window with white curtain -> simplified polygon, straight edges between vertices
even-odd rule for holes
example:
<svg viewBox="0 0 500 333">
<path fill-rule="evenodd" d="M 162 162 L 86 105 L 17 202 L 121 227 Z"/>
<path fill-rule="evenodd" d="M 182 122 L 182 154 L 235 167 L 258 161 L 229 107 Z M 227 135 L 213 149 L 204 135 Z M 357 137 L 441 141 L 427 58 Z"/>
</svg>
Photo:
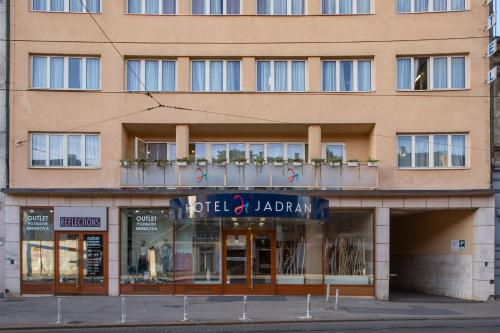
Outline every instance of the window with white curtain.
<svg viewBox="0 0 500 333">
<path fill-rule="evenodd" d="M 431 90 L 454 89 L 466 89 L 466 56 L 436 56 L 434 57 L 406 57 L 397 59 L 397 90 Z"/>
<path fill-rule="evenodd" d="M 100 58 L 71 56 L 38 56 L 31 56 L 31 88 L 40 89 L 50 89 L 85 90 L 100 90 Z"/>
<path fill-rule="evenodd" d="M 372 60 L 323 60 L 322 65 L 322 90 L 325 92 L 367 92 L 372 91 Z"/>
<path fill-rule="evenodd" d="M 241 81 L 240 60 L 191 60 L 191 83 L 192 91 L 210 91 L 215 92 L 219 91 L 236 92 L 241 91 Z"/>
<path fill-rule="evenodd" d="M 409 13 L 432 12 L 460 11 L 467 10 L 467 4 L 466 0 L 397 0 L 397 13 Z"/>
<path fill-rule="evenodd" d="M 306 61 L 302 60 L 259 60 L 257 63 L 257 82 L 256 87 L 258 91 L 289 92 L 294 91 L 300 92 L 306 91 Z"/>
<path fill-rule="evenodd" d="M 397 155 L 399 168 L 463 168 L 467 166 L 466 149 L 466 143 L 467 135 L 463 134 L 427 134 L 409 135 L 403 134 L 397 136 Z"/>
<path fill-rule="evenodd" d="M 126 66 L 127 73 L 126 77 L 127 81 L 126 85 L 127 91 L 155 91 L 170 92 L 176 90 L 176 61 L 172 60 L 140 59 L 127 59 Z"/>
<path fill-rule="evenodd" d="M 322 12 L 323 15 L 340 15 L 363 14 L 370 14 L 372 11 L 372 0 L 321 0 Z"/>
<path fill-rule="evenodd" d="M 241 14 L 241 0 L 191 0 L 191 13 L 194 15 L 237 15 Z"/>
<path fill-rule="evenodd" d="M 257 10 L 256 8 L 257 15 L 306 15 L 306 10 L 307 0 L 257 0 Z"/>
<path fill-rule="evenodd" d="M 31 153 L 30 166 L 35 167 L 80 167 L 95 168 L 100 166 L 100 138 L 98 134 L 62 133 L 31 133 Z"/>
<path fill-rule="evenodd" d="M 34 11 L 57 12 L 88 13 L 102 13 L 101 0 L 31 0 L 31 9 Z"/>
<path fill-rule="evenodd" d="M 127 14 L 136 14 L 159 15 L 172 15 L 176 14 L 177 10 L 177 0 L 127 0 Z"/>
</svg>

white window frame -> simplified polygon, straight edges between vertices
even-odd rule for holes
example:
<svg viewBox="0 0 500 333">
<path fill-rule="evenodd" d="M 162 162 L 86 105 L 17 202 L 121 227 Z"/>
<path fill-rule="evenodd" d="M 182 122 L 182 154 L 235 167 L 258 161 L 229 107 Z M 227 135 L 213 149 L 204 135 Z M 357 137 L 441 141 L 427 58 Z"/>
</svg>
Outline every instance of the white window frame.
<svg viewBox="0 0 500 333">
<path fill-rule="evenodd" d="M 309 86 L 308 61 L 304 59 L 257 59 L 255 68 L 256 72 L 256 82 L 255 86 L 256 92 L 263 93 L 301 93 L 309 91 Z M 292 91 L 292 62 L 296 61 L 301 61 L 305 64 L 304 68 L 305 72 L 305 86 L 303 91 Z M 275 90 L 274 69 L 274 62 L 283 62 L 287 61 L 287 90 Z M 270 62 L 270 76 L 269 81 L 270 91 L 264 91 L 258 90 L 257 82 L 258 76 L 258 69 L 257 62 Z"/>
<path fill-rule="evenodd" d="M 396 65 L 396 91 L 415 91 L 417 92 L 422 91 L 456 91 L 465 90 L 469 89 L 469 73 L 468 69 L 469 65 L 469 57 L 466 55 L 462 55 L 458 54 L 458 55 L 419 56 L 405 57 L 397 57 L 395 67 Z M 447 58 L 447 88 L 434 88 L 434 72 L 433 74 L 434 66 L 434 58 Z M 415 61 L 420 58 L 428 58 L 428 89 L 424 90 L 419 90 L 415 89 L 416 70 L 415 65 Z M 465 84 L 463 88 L 452 88 L 452 75 L 451 66 L 452 58 L 464 58 L 465 67 L 464 70 L 464 78 Z M 397 64 L 398 60 L 402 60 L 405 59 L 409 59 L 411 64 L 411 73 L 410 71 L 411 82 L 410 89 L 402 89 L 398 87 L 398 75 Z"/>
<path fill-rule="evenodd" d="M 292 0 L 287 0 L 287 13 L 285 14 L 274 14 L 274 0 L 270 0 L 270 13 L 268 14 L 257 14 L 258 10 L 258 4 L 256 0 L 255 3 L 255 11 L 256 15 L 261 16 L 303 16 L 308 15 L 308 1 L 310 0 L 304 0 L 304 14 L 292 14 Z"/>
<path fill-rule="evenodd" d="M 101 137 L 100 133 L 59 133 L 34 132 L 30 133 L 29 150 L 29 168 L 40 169 L 100 169 L 101 165 L 102 158 Z M 50 156 L 50 143 L 49 136 L 63 136 L 63 166 L 49 166 Z M 85 138 L 87 136 L 98 136 L 99 140 L 99 161 L 97 166 L 85 166 L 86 159 Z M 68 136 L 81 136 L 80 146 L 81 156 L 81 160 L 83 165 L 79 166 L 68 166 L 68 150 L 67 144 Z M 32 144 L 34 135 L 45 135 L 45 145 L 46 149 L 45 156 L 45 166 L 39 166 L 33 165 L 33 149 Z"/>
<path fill-rule="evenodd" d="M 470 7 L 469 0 L 465 0 L 464 10 L 452 10 L 452 0 L 447 0 L 447 6 L 446 10 L 442 11 L 434 11 L 434 0 L 428 0 L 428 7 L 427 11 L 417 12 L 415 9 L 415 0 L 410 0 L 411 2 L 411 10 L 408 12 L 399 12 L 397 6 L 397 1 L 399 0 L 395 0 L 397 14 L 413 14 L 430 13 L 434 13 L 455 12 L 459 12 L 466 11 L 470 10 Z"/>
<path fill-rule="evenodd" d="M 321 64 L 321 91 L 325 93 L 369 93 L 374 91 L 374 63 L 373 59 L 322 59 Z M 345 61 L 353 61 L 353 90 L 349 91 L 340 91 L 340 63 Z M 370 61 L 370 90 L 366 91 L 359 91 L 358 74 L 358 61 Z M 323 90 L 324 85 L 323 68 L 324 62 L 335 62 L 335 91 L 329 91 Z"/>
<path fill-rule="evenodd" d="M 160 12 L 151 14 L 152 13 L 146 13 L 146 0 L 141 0 L 141 12 L 139 13 L 130 13 L 129 10 L 128 4 L 128 0 L 125 0 L 126 4 L 126 14 L 135 15 L 161 15 L 170 16 L 177 15 L 178 11 L 178 2 L 183 0 L 176 0 L 175 7 L 175 13 L 171 14 L 165 13 L 163 13 L 163 1 L 161 0 L 156 0 L 159 1 L 159 11 Z M 101 0 L 102 3 L 103 0 Z"/>
<path fill-rule="evenodd" d="M 138 151 L 137 147 L 138 141 L 139 140 L 143 141 L 146 145 L 146 154 L 148 155 L 149 153 L 149 145 L 152 144 L 166 144 L 167 146 L 167 157 L 171 157 L 172 149 L 172 144 L 176 145 L 175 144 L 175 142 L 169 141 L 148 141 L 138 138 L 136 138 L 136 145 L 135 158 L 138 159 Z M 171 161 L 171 158 L 167 158 L 167 160 Z M 145 156 L 147 161 L 147 157 L 149 156 Z"/>
<path fill-rule="evenodd" d="M 33 4 L 34 0 L 30 0 L 30 11 L 37 12 L 61 13 L 68 13 L 83 14 L 87 14 L 87 11 L 84 9 L 87 8 L 87 0 L 82 0 L 84 7 L 82 7 L 82 11 L 81 12 L 77 11 L 70 11 L 69 0 L 64 0 L 63 7 L 63 11 L 54 11 L 50 10 L 50 0 L 46 0 L 46 9 L 44 10 L 35 10 Z M 101 0 L 99 4 L 100 5 L 99 10 L 98 12 L 91 12 L 91 14 L 101 14 L 102 12 L 103 0 Z"/>
<path fill-rule="evenodd" d="M 395 164 L 397 169 L 404 170 L 418 170 L 461 169 L 466 169 L 470 168 L 470 159 L 469 136 L 467 133 L 433 133 L 435 134 L 421 133 L 413 134 L 399 133 L 396 137 L 396 160 Z M 426 167 L 419 167 L 415 166 L 415 138 L 418 136 L 429 136 L 429 165 Z M 447 152 L 448 156 L 448 166 L 434 166 L 434 136 L 444 136 L 445 134 L 448 138 L 448 148 Z M 457 135 L 465 136 L 465 145 L 464 149 L 465 153 L 465 166 L 452 166 L 452 150 L 453 146 L 452 141 L 452 137 Z M 411 156 L 411 167 L 403 167 L 399 166 L 398 160 L 399 152 L 398 140 L 400 136 L 411 137 L 411 145 L 412 149 Z"/>
<path fill-rule="evenodd" d="M 222 93 L 220 92 L 229 93 L 240 93 L 242 90 L 243 78 L 242 63 L 241 59 L 191 59 L 190 64 L 190 88 L 191 92 L 200 93 Z M 219 62 L 223 62 L 223 90 L 210 90 L 210 61 Z M 231 62 L 233 61 L 238 61 L 240 64 L 239 68 L 240 70 L 240 75 L 239 90 L 235 91 L 227 91 L 227 62 Z M 192 69 L 193 69 L 192 62 L 201 62 L 205 62 L 205 77 L 204 90 L 200 91 L 193 91 L 193 84 L 192 80 L 193 76 Z"/>
<path fill-rule="evenodd" d="M 344 163 L 345 164 L 347 160 L 347 156 L 346 143 L 344 142 L 323 142 L 322 145 L 322 150 L 321 155 L 322 153 L 322 160 L 323 158 L 326 162 L 327 156 L 327 154 L 326 149 L 328 145 L 333 145 L 342 146 L 343 152 L 343 159 L 342 163 Z"/>
<path fill-rule="evenodd" d="M 370 0 L 370 12 L 368 13 L 358 13 L 357 8 L 357 0 L 352 0 L 352 13 L 340 13 L 340 0 L 334 0 L 335 2 L 335 13 L 323 13 L 323 1 L 325 0 L 321 0 L 320 4 L 321 6 L 321 15 L 327 15 L 325 16 L 332 15 L 367 15 L 374 14 L 374 0 Z"/>
<path fill-rule="evenodd" d="M 237 14 L 228 14 L 227 11 L 227 0 L 223 0 L 223 10 L 222 14 L 211 14 L 210 11 L 210 0 L 203 0 L 204 2 L 204 13 L 202 14 L 194 14 L 193 12 L 193 8 L 192 1 L 194 0 L 190 0 L 191 11 L 191 15 L 199 15 L 218 16 L 225 15 L 234 16 L 241 15 L 243 11 L 243 1 L 239 0 L 239 6 L 240 12 Z"/>
<path fill-rule="evenodd" d="M 145 67 L 146 61 L 154 61 L 158 62 L 158 89 L 151 92 L 159 93 L 163 92 L 168 93 L 177 91 L 178 71 L 177 67 L 177 63 L 176 59 L 168 59 L 170 58 L 162 59 L 145 59 L 129 58 L 126 59 L 127 63 L 125 65 L 125 91 L 132 92 L 144 92 L 146 83 L 146 69 Z M 140 61 L 140 73 L 135 73 L 139 76 L 140 82 L 139 90 L 128 90 L 128 72 L 129 70 L 128 61 Z M 164 61 L 174 62 L 174 90 L 172 91 L 163 89 L 163 70 L 162 66 Z"/>
<path fill-rule="evenodd" d="M 30 89 L 35 90 L 59 90 L 82 91 L 100 91 L 102 86 L 102 66 L 101 57 L 72 56 L 52 55 L 42 55 L 34 54 L 30 56 Z M 62 88 L 50 88 L 50 74 L 51 58 L 63 58 L 64 64 L 64 69 L 63 78 L 64 82 Z M 45 87 L 33 87 L 33 59 L 36 57 L 47 58 L 46 67 L 46 82 Z M 82 74 L 80 82 L 81 88 L 69 88 L 69 58 L 74 59 L 82 59 Z M 99 60 L 99 87 L 95 89 L 91 89 L 87 88 L 87 81 L 86 77 L 87 73 L 87 59 L 95 59 Z"/>
</svg>

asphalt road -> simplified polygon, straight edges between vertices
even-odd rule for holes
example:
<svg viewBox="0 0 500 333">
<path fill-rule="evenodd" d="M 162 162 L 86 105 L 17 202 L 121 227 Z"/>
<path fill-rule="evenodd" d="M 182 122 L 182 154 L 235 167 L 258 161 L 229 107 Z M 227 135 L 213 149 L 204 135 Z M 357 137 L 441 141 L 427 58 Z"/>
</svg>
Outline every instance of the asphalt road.
<svg viewBox="0 0 500 333">
<path fill-rule="evenodd" d="M 258 333 L 284 333 L 307 332 L 315 333 L 338 332 L 388 332 L 393 333 L 397 332 L 410 333 L 424 332 L 427 333 L 455 333 L 459 332 L 476 333 L 496 333 L 500 332 L 500 319 L 494 320 L 431 320 L 409 321 L 355 322 L 319 323 L 315 322 L 307 323 L 273 324 L 244 324 L 238 325 L 216 326 L 205 325 L 203 326 L 151 327 L 117 328 L 97 328 L 93 329 L 85 328 L 79 329 L 35 330 L 0 331 L 4 333 L 10 332 L 15 333 L 51 332 L 66 333 L 159 333 Z"/>
</svg>

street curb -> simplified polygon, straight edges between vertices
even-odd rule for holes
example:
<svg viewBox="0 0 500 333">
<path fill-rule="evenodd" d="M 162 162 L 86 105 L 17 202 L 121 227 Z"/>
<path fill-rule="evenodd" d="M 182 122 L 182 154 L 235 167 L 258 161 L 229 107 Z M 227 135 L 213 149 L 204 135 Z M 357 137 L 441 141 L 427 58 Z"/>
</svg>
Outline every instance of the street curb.
<svg viewBox="0 0 500 333">
<path fill-rule="evenodd" d="M 244 322 L 236 320 L 234 321 L 194 321 L 184 322 L 180 321 L 172 322 L 157 322 L 153 323 L 147 322 L 141 323 L 137 322 L 125 323 L 80 324 L 43 325 L 35 326 L 0 326 L 0 331 L 19 330 L 48 330 L 77 329 L 112 328 L 127 328 L 142 327 L 146 328 L 153 327 L 184 327 L 209 326 L 253 325 L 278 324 L 307 323 L 328 323 L 371 322 L 426 321 L 468 320 L 489 320 L 500 319 L 500 316 L 455 316 L 453 317 L 395 317 L 348 319 L 321 319 L 301 320 L 281 320 L 277 321 L 267 320 L 251 320 Z"/>
</svg>

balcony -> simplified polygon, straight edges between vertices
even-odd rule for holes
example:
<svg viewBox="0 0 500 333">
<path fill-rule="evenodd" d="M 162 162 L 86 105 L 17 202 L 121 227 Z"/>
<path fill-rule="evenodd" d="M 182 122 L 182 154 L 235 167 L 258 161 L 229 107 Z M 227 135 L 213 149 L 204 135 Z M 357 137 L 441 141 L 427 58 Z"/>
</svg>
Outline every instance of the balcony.
<svg viewBox="0 0 500 333">
<path fill-rule="evenodd" d="M 281 165 L 268 164 L 260 165 L 248 164 L 204 165 L 190 164 L 183 166 L 174 164 L 160 165 L 148 163 L 140 166 L 133 164 L 121 167 L 120 181 L 121 187 L 140 187 L 145 188 L 149 187 L 182 188 L 287 188 L 310 189 L 362 189 L 367 190 L 376 189 L 378 185 L 378 167 L 363 164 L 358 166 L 336 166 L 324 164 L 320 165 L 307 164 L 299 165 L 288 163 Z"/>
</svg>

